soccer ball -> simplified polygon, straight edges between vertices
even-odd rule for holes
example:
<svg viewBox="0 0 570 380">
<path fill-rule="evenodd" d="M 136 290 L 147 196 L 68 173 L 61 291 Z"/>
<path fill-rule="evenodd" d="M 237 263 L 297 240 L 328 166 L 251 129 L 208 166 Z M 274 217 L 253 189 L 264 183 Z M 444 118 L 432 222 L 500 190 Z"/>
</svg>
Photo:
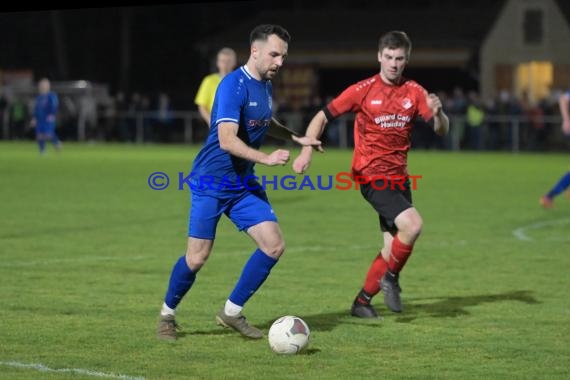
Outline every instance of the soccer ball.
<svg viewBox="0 0 570 380">
<path fill-rule="evenodd" d="M 310 331 L 309 327 L 301 318 L 294 316 L 283 316 L 276 320 L 269 329 L 268 337 L 269 345 L 274 352 L 280 354 L 295 354 L 300 352 L 309 344 Z"/>
</svg>

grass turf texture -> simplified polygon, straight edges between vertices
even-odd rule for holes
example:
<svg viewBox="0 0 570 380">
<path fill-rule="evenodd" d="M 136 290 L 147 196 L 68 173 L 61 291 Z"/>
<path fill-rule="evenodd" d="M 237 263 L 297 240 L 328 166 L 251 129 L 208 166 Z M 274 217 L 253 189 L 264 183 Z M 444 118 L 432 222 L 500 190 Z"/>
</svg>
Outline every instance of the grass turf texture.
<svg viewBox="0 0 570 380">
<path fill-rule="evenodd" d="M 185 249 L 189 192 L 177 190 L 177 172 L 188 172 L 198 147 L 178 146 L 65 145 L 62 156 L 39 157 L 32 143 L 1 143 L 0 148 L 0 300 L 0 379 L 80 379 L 93 377 L 76 373 L 43 372 L 10 366 L 6 362 L 37 363 L 55 369 L 75 368 L 152 379 L 311 379 L 383 378 L 398 379 L 551 379 L 568 377 L 570 301 L 568 290 L 570 200 L 560 195 L 553 210 L 542 210 L 537 200 L 569 166 L 567 154 L 480 154 L 411 151 L 409 158 L 410 174 L 423 175 L 414 194 L 414 203 L 424 218 L 424 230 L 401 278 L 405 311 L 401 315 L 388 312 L 380 295 L 372 301 L 384 318 L 381 322 L 352 319 L 347 312 L 381 243 L 376 214 L 357 191 L 268 190 L 269 196 L 280 221 L 288 249 L 266 282 L 244 309 L 249 321 L 265 331 L 279 315 L 300 315 L 310 326 L 313 338 L 305 355 L 281 356 L 272 353 L 265 339 L 251 342 L 215 325 L 214 316 L 228 296 L 254 246 L 245 234 L 238 233 L 225 216 L 220 223 L 213 253 L 178 310 L 178 320 L 185 330 L 174 344 L 155 340 L 157 317 L 172 265 Z M 313 178 L 349 170 L 351 155 L 349 151 L 330 150 L 324 155 L 316 155 L 308 174 Z M 146 179 L 154 171 L 166 172 L 172 180 L 169 189 L 151 191 Z M 290 166 L 274 168 L 258 166 L 257 175 L 292 175 Z M 522 229 L 522 239 L 514 236 L 513 230 Z"/>
</svg>

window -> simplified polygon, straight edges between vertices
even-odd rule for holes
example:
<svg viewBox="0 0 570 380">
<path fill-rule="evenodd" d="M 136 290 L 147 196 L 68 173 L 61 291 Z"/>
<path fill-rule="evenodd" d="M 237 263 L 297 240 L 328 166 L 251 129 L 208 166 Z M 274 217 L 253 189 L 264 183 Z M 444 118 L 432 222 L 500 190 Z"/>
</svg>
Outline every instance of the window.
<svg viewBox="0 0 570 380">
<path fill-rule="evenodd" d="M 528 9 L 524 11 L 523 22 L 523 33 L 524 43 L 530 45 L 538 45 L 542 44 L 543 40 L 544 29 L 543 20 L 543 11 L 539 9 Z"/>
<path fill-rule="evenodd" d="M 550 62 L 542 62 L 533 61 L 521 64 L 517 66 L 516 75 L 516 92 L 519 98 L 524 91 L 528 92 L 529 98 L 534 101 L 538 101 L 549 95 L 553 81 L 553 64 Z"/>
</svg>

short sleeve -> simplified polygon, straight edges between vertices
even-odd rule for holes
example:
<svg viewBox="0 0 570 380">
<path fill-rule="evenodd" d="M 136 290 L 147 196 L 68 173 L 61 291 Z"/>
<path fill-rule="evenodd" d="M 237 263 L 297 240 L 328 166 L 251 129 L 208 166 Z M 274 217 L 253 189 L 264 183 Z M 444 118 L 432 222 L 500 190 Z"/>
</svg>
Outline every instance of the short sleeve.
<svg viewBox="0 0 570 380">
<path fill-rule="evenodd" d="M 241 112 L 247 97 L 245 85 L 240 80 L 233 76 L 231 77 L 227 77 L 223 80 L 221 82 L 217 89 L 215 102 L 216 106 L 216 118 L 213 125 L 217 125 L 222 122 L 233 122 L 239 124 Z"/>
<path fill-rule="evenodd" d="M 422 118 L 426 122 L 432 119 L 433 117 L 433 113 L 432 111 L 427 104 L 427 100 L 426 98 L 428 94 L 427 90 L 426 90 L 422 87 L 418 85 L 417 89 L 416 94 L 418 101 L 418 113 Z"/>
<path fill-rule="evenodd" d="M 217 78 L 213 75 L 209 75 L 204 78 L 201 83 L 195 98 L 195 104 L 201 106 L 206 107 L 210 112 L 212 106 L 216 89 L 218 83 Z"/>
<path fill-rule="evenodd" d="M 325 107 L 328 112 L 327 119 L 330 117 L 335 118 L 339 116 L 348 112 L 356 112 L 360 110 L 362 100 L 365 95 L 365 91 L 358 84 L 354 84 L 347 88 L 339 95 L 335 98 Z"/>
</svg>

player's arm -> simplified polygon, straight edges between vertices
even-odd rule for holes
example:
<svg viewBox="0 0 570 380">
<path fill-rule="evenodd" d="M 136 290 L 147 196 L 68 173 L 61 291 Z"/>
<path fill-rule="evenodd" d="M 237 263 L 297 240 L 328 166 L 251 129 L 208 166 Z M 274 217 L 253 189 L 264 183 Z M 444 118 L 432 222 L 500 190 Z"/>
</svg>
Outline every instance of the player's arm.
<svg viewBox="0 0 570 380">
<path fill-rule="evenodd" d="M 446 135 L 449 131 L 449 119 L 443 110 L 441 101 L 437 95 L 430 93 L 432 94 L 427 94 L 426 99 L 427 106 L 430 108 L 433 114 L 434 124 L 434 132 L 440 136 Z"/>
<path fill-rule="evenodd" d="M 242 140 L 237 136 L 239 125 L 233 122 L 220 122 L 218 126 L 218 137 L 221 149 L 234 156 L 248 160 L 257 163 L 263 164 L 268 166 L 283 165 L 287 163 L 290 155 L 289 151 L 281 149 L 276 150 L 270 154 L 265 153 L 250 147 Z"/>
<path fill-rule="evenodd" d="M 301 131 L 298 131 L 283 124 L 273 117 L 272 116 L 270 123 L 269 130 L 268 128 L 267 134 L 272 137 L 284 140 L 290 140 L 292 135 L 296 136 L 300 136 L 302 135 Z"/>
<path fill-rule="evenodd" d="M 562 129 L 564 133 L 570 135 L 570 92 L 566 92 L 561 94 L 559 98 L 559 103 L 560 113 L 562 117 Z"/>
<path fill-rule="evenodd" d="M 329 103 L 321 110 L 317 112 L 310 122 L 305 135 L 310 138 L 317 139 L 321 136 L 327 123 L 348 112 L 361 112 L 361 106 L 365 91 L 360 91 L 359 82 L 348 87 L 338 96 Z M 310 165 L 312 154 L 312 147 L 303 147 L 301 152 L 295 160 L 293 164 L 293 168 L 296 173 L 301 174 L 305 172 Z"/>
<path fill-rule="evenodd" d="M 328 121 L 325 111 L 319 110 L 312 119 L 309 125 L 305 134 L 310 139 L 318 140 L 321 136 Z M 308 168 L 310 164 L 312 156 L 313 146 L 303 146 L 300 154 L 295 160 L 293 164 L 293 169 L 297 174 L 301 174 L 305 172 Z M 322 152 L 322 148 L 319 146 L 318 150 Z"/>
<path fill-rule="evenodd" d="M 199 113 L 203 120 L 207 123 L 208 127 L 210 127 L 211 117 L 210 112 L 206 106 L 198 104 L 197 106 L 198 108 Z"/>
<path fill-rule="evenodd" d="M 321 141 L 317 139 L 312 138 L 308 136 L 303 136 L 303 133 L 299 130 L 294 129 L 286 126 L 281 123 L 272 116 L 269 128 L 267 134 L 275 138 L 286 140 L 292 139 L 294 141 L 303 146 L 311 147 L 312 146 L 316 148 L 317 150 L 322 151 Z"/>
</svg>

